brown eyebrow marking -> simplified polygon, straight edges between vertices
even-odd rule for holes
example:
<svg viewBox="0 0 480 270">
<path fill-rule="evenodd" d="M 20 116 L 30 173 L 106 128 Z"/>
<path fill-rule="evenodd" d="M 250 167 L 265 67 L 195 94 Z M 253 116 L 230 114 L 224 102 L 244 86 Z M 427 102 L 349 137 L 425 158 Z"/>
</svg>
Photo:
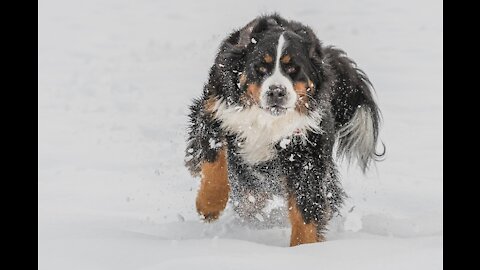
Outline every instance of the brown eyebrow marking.
<svg viewBox="0 0 480 270">
<path fill-rule="evenodd" d="M 273 59 L 271 55 L 267 54 L 264 56 L 264 61 L 267 63 L 272 63 L 273 61 Z"/>
<path fill-rule="evenodd" d="M 289 63 L 291 59 L 291 56 L 288 54 L 286 54 L 286 55 L 282 57 L 280 61 L 285 64 Z"/>
</svg>

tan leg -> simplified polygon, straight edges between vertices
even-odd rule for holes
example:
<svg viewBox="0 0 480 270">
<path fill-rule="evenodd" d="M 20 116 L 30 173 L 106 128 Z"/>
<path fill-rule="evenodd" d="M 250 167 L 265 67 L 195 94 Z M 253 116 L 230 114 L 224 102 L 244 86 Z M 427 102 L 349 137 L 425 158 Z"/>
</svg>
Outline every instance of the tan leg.
<svg viewBox="0 0 480 270">
<path fill-rule="evenodd" d="M 224 209 L 228 200 L 230 188 L 229 186 L 227 168 L 226 153 L 225 149 L 221 149 L 218 154 L 217 160 L 211 163 L 207 162 L 202 164 L 201 173 L 202 177 L 201 184 L 196 200 L 196 204 L 197 212 L 207 221 L 211 221 L 216 220 Z"/>
<path fill-rule="evenodd" d="M 289 202 L 289 218 L 291 223 L 292 229 L 291 237 L 290 246 L 294 246 L 302 244 L 319 242 L 324 240 L 323 236 L 318 234 L 317 225 L 313 223 L 305 223 L 300 211 L 298 208 L 296 200 L 292 197 L 290 197 Z"/>
</svg>

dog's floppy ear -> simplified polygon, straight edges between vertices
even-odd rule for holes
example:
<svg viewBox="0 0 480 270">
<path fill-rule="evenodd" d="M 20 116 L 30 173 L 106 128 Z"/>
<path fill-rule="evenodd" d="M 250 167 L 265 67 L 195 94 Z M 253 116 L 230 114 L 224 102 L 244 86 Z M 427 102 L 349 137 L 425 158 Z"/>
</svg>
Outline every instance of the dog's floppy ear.
<svg viewBox="0 0 480 270">
<path fill-rule="evenodd" d="M 210 71 L 208 87 L 204 88 L 204 96 L 219 95 L 228 91 L 230 96 L 234 100 L 240 99 L 241 91 L 234 91 L 238 89 L 239 75 L 245 68 L 245 57 L 249 47 L 252 43 L 252 36 L 262 19 L 258 18 L 250 22 L 242 28 L 231 33 L 222 43 L 216 57 L 215 62 Z"/>
<path fill-rule="evenodd" d="M 248 24 L 238 31 L 238 38 L 236 44 L 233 45 L 241 49 L 246 47 L 251 43 L 252 33 L 253 33 L 255 29 L 259 24 L 260 19 L 258 18 L 257 18 L 248 23 Z"/>
<path fill-rule="evenodd" d="M 261 33 L 267 30 L 274 29 L 274 28 L 283 29 L 283 25 L 287 22 L 277 14 L 272 14 L 274 15 L 260 17 L 255 19 L 250 22 L 245 26 L 238 31 L 238 37 L 231 41 L 239 48 L 244 48 L 248 46 L 248 45 L 252 43 L 252 38 Z M 232 34 L 236 36 L 236 33 Z"/>
<path fill-rule="evenodd" d="M 316 36 L 312 29 L 306 26 L 302 25 L 298 25 L 294 32 L 300 36 L 301 36 L 308 53 L 308 56 L 313 66 L 314 70 L 314 74 L 317 78 L 312 79 L 316 79 L 317 83 L 323 83 L 329 81 L 331 78 L 330 74 L 328 74 L 328 69 L 323 68 L 323 59 L 322 44 L 320 40 Z"/>
<path fill-rule="evenodd" d="M 258 18 L 253 20 L 246 25 L 242 28 L 231 33 L 227 39 L 223 43 L 220 49 L 220 53 L 221 53 L 223 57 L 230 58 L 228 57 L 238 58 L 244 55 L 247 48 L 252 42 L 252 36 L 259 24 L 261 18 Z"/>
<path fill-rule="evenodd" d="M 279 15 L 275 14 L 274 15 L 261 17 L 255 19 L 251 21 L 246 25 L 242 28 L 232 33 L 225 41 L 225 45 L 231 50 L 235 52 L 245 51 L 249 46 L 254 46 L 256 43 L 256 38 L 261 37 L 263 33 L 268 30 L 277 28 L 279 29 L 283 29 L 283 25 L 285 22 Z"/>
</svg>

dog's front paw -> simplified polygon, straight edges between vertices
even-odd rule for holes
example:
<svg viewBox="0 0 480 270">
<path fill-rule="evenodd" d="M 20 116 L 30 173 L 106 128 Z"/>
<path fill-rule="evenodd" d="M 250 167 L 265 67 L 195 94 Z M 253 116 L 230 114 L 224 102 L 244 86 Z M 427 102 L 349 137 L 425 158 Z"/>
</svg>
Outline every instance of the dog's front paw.
<svg viewBox="0 0 480 270">
<path fill-rule="evenodd" d="M 222 211 L 224 210 L 226 202 L 225 203 L 221 202 L 216 204 L 213 204 L 208 201 L 202 200 L 201 196 L 200 198 L 197 198 L 196 206 L 198 214 L 200 215 L 203 220 L 207 222 L 211 222 L 217 220 L 219 217 Z"/>
<path fill-rule="evenodd" d="M 230 188 L 228 178 L 226 155 L 226 152 L 223 148 L 219 153 L 215 161 L 211 162 L 206 162 L 202 164 L 201 174 L 202 176 L 200 188 L 197 195 L 196 202 L 196 208 L 198 213 L 202 216 L 205 221 L 210 222 L 217 219 L 225 208 L 229 197 Z"/>
</svg>

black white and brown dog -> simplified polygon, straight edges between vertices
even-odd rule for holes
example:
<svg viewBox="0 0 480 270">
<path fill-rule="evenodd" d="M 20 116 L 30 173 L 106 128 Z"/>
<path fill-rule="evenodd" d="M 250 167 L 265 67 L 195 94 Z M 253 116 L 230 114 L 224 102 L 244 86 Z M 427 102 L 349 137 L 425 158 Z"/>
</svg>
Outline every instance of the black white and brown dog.
<svg viewBox="0 0 480 270">
<path fill-rule="evenodd" d="M 298 22 L 287 20 L 276 14 L 256 18 L 241 29 L 230 34 L 222 43 L 211 70 L 201 98 L 195 100 L 191 107 L 189 131 L 185 162 L 192 175 L 202 177 L 196 201 L 197 212 L 207 221 L 216 220 L 230 200 L 234 208 L 244 218 L 257 217 L 272 196 L 282 196 L 288 204 L 288 214 L 292 229 L 290 246 L 323 241 L 327 223 L 339 210 L 346 195 L 337 177 L 337 169 L 334 161 L 338 158 L 357 159 L 364 173 L 370 164 L 384 154 L 376 154 L 380 117 L 380 113 L 372 95 L 372 85 L 367 77 L 343 51 L 331 46 L 323 46 L 310 28 Z"/>
</svg>

